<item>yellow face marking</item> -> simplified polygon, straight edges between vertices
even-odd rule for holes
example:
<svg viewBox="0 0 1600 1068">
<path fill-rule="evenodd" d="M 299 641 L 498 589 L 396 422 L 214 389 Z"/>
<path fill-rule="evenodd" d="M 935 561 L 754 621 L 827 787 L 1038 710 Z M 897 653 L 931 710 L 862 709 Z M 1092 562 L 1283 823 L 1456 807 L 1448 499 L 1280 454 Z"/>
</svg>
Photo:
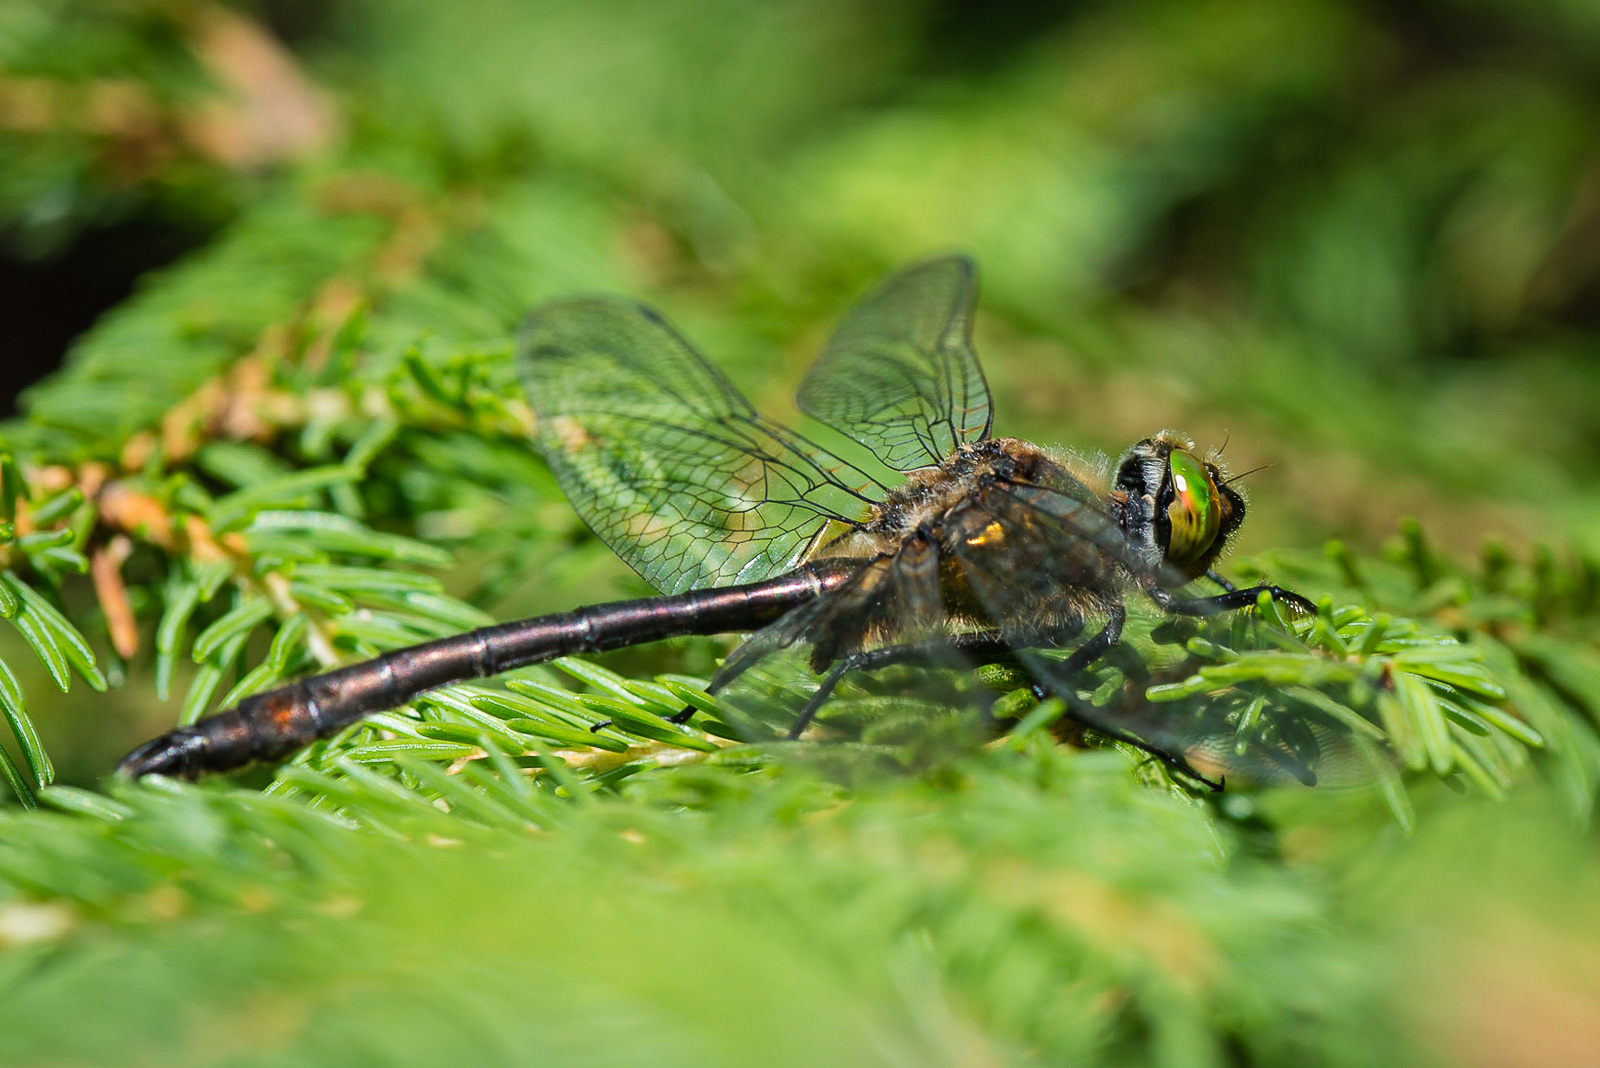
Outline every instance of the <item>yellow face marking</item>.
<svg viewBox="0 0 1600 1068">
<path fill-rule="evenodd" d="M 992 521 L 980 532 L 967 538 L 965 543 L 971 546 L 980 546 L 998 543 L 1003 540 L 1004 534 L 1001 525 L 998 521 Z"/>
</svg>

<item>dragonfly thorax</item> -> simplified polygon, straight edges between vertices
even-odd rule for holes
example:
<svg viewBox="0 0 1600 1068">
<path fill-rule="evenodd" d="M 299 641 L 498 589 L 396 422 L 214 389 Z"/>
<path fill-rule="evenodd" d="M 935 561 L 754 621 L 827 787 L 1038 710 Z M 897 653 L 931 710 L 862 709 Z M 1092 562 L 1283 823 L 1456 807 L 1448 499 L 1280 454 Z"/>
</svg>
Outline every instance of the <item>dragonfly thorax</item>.
<svg viewBox="0 0 1600 1068">
<path fill-rule="evenodd" d="M 950 532 L 951 519 L 971 510 L 974 499 L 988 486 L 1017 483 L 1057 485 L 1064 479 L 1081 494 L 1092 492 L 1040 447 L 1016 438 L 998 438 L 962 444 L 940 464 L 907 472 L 905 482 L 889 491 L 859 527 L 823 550 L 822 556 L 892 556 L 908 539 L 938 538 Z"/>
<path fill-rule="evenodd" d="M 885 592 L 862 602 L 880 602 L 886 610 L 921 581 L 927 588 L 913 598 L 939 617 L 939 629 L 998 628 L 1005 631 L 1074 630 L 1115 603 L 1130 578 L 1131 553 L 1103 494 L 1086 482 L 1098 472 L 1074 471 L 1065 457 L 1020 439 L 1002 438 L 963 444 L 940 465 L 913 471 L 874 508 L 863 526 L 826 546 L 818 556 L 861 559 L 865 571 L 857 587 L 878 586 Z M 998 575 L 1005 575 L 1004 615 L 998 612 L 992 587 Z M 893 626 L 878 628 L 881 641 Z"/>
</svg>

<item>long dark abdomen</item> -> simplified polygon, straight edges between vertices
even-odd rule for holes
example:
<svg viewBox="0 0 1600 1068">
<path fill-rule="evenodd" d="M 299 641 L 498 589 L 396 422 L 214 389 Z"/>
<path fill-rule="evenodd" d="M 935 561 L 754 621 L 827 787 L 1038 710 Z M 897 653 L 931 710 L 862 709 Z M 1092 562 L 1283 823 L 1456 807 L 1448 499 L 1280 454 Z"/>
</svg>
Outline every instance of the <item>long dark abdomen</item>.
<svg viewBox="0 0 1600 1068">
<path fill-rule="evenodd" d="M 402 705 L 421 693 L 457 681 L 490 676 L 512 668 L 574 654 L 599 652 L 676 636 L 717 634 L 758 629 L 842 582 L 860 566 L 857 561 L 831 560 L 814 563 L 768 581 L 601 605 L 494 626 L 388 653 L 383 656 L 246 698 L 233 709 L 163 735 L 137 748 L 118 763 L 117 773 L 134 777 L 154 773 L 189 777 L 285 756 L 311 741 L 332 734 L 364 716 Z"/>
</svg>

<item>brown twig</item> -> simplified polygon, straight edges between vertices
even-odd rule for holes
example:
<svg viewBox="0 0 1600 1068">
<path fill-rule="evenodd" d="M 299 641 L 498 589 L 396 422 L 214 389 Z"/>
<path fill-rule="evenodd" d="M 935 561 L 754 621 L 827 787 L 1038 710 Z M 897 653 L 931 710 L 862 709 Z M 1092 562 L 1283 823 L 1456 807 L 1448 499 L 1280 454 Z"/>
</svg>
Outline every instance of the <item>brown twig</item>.
<svg viewBox="0 0 1600 1068">
<path fill-rule="evenodd" d="M 117 533 L 91 555 L 90 572 L 97 598 L 103 612 L 113 647 L 124 660 L 131 659 L 138 651 L 139 639 L 137 622 L 119 569 L 133 551 L 133 542 L 125 535 Z"/>
</svg>

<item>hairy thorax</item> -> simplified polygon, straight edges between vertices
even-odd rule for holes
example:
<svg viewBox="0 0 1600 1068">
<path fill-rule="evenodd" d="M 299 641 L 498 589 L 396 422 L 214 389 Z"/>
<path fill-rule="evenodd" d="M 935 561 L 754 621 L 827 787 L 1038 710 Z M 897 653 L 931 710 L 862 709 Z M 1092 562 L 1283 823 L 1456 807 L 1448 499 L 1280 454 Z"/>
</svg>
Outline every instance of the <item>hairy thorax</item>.
<svg viewBox="0 0 1600 1068">
<path fill-rule="evenodd" d="M 882 501 L 861 527 L 824 546 L 818 556 L 863 559 L 863 572 L 845 597 L 862 625 L 851 636 L 837 635 L 843 648 L 891 644 L 907 640 L 906 630 L 961 632 L 996 630 L 1012 635 L 1070 635 L 1118 601 L 1127 575 L 1115 495 L 1105 496 L 1105 467 L 1004 437 L 963 446 L 939 466 L 916 471 Z"/>
</svg>

